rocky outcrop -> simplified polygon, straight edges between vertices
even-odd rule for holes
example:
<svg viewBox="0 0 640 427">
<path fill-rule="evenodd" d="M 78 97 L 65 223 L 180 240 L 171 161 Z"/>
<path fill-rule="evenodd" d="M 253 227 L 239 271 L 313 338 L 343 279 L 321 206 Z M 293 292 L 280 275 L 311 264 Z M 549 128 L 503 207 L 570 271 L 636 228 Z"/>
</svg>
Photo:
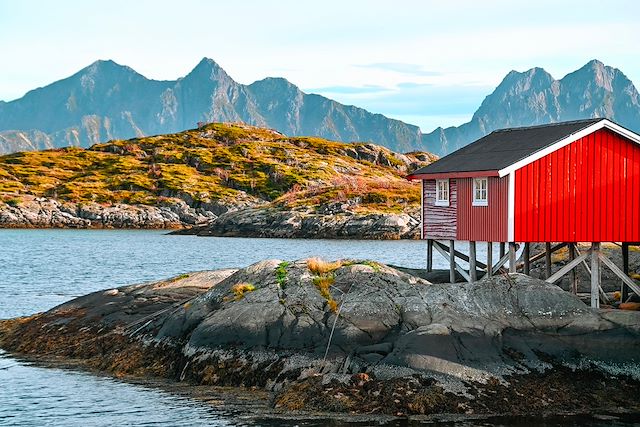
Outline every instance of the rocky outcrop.
<svg viewBox="0 0 640 427">
<path fill-rule="evenodd" d="M 54 199 L 25 196 L 15 203 L 0 203 L 0 228 L 136 228 L 149 229 L 178 228 L 204 222 L 216 217 L 213 213 L 202 208 L 192 208 L 183 201 L 179 201 L 163 206 L 133 205 L 124 204 L 104 205 L 96 203 L 78 203 L 59 201 Z"/>
<path fill-rule="evenodd" d="M 321 213 L 291 210 L 257 208 L 240 210 L 226 213 L 221 215 L 207 224 L 188 228 L 174 232 L 174 234 L 195 234 L 201 236 L 295 238 L 343 238 L 366 239 L 416 239 L 420 237 L 420 224 L 419 215 L 414 209 L 413 215 L 406 213 L 399 214 L 385 213 L 356 214 L 346 209 L 342 204 L 338 203 L 320 210 Z"/>
<path fill-rule="evenodd" d="M 177 229 L 173 234 L 208 236 L 298 238 L 336 238 L 379 239 L 419 239 L 419 216 L 406 214 L 354 214 L 337 204 L 330 212 L 315 213 L 269 208 L 249 208 L 239 209 L 235 206 L 216 203 L 199 203 L 197 209 L 178 199 L 160 206 L 119 204 L 105 205 L 94 203 L 76 203 L 26 196 L 18 202 L 0 203 L 0 228 L 114 228 L 137 229 Z"/>
<path fill-rule="evenodd" d="M 640 313 L 592 309 L 557 287 L 523 275 L 506 275 L 470 284 L 435 284 L 373 261 L 340 261 L 329 263 L 314 259 L 289 263 L 270 259 L 237 271 L 203 272 L 150 284 L 124 287 L 90 294 L 33 317 L 0 322 L 0 347 L 13 352 L 84 359 L 88 366 L 120 375 L 158 375 L 196 384 L 253 386 L 272 391 L 276 409 L 385 413 L 396 415 L 446 413 L 473 414 L 534 414 L 612 412 L 623 410 L 640 414 L 640 405 L 635 398 L 640 387 Z"/>
</svg>

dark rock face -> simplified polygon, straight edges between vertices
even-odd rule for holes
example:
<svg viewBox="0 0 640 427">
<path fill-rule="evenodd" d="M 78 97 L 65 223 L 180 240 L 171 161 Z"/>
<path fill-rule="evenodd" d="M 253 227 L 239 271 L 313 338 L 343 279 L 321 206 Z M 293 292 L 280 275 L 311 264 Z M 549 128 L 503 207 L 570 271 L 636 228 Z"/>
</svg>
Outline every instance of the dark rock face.
<svg viewBox="0 0 640 427">
<path fill-rule="evenodd" d="M 640 405 L 634 399 L 640 387 L 640 313 L 587 308 L 579 299 L 552 285 L 521 275 L 502 276 L 470 284 L 434 284 L 393 268 L 365 260 L 322 263 L 315 260 L 286 263 L 279 260 L 267 260 L 237 271 L 203 272 L 162 282 L 103 291 L 82 297 L 33 318 L 0 322 L 0 347 L 11 351 L 85 358 L 89 365 L 118 374 L 161 375 L 202 384 L 258 386 L 276 392 L 275 405 L 283 408 L 406 414 L 450 412 L 465 413 L 545 413 L 600 410 L 620 406 L 640 413 Z"/>
<path fill-rule="evenodd" d="M 512 127 L 536 125 L 571 120 L 602 117 L 611 119 L 636 132 L 640 132 L 640 96 L 634 84 L 619 70 L 605 65 L 594 59 L 578 70 L 557 81 L 542 68 L 533 68 L 525 72 L 511 71 L 495 90 L 483 102 L 470 121 L 458 127 L 439 128 L 428 134 L 423 135 L 424 147 L 429 151 L 439 155 L 450 153 L 497 129 Z"/>
<path fill-rule="evenodd" d="M 113 139 L 122 139 L 175 132 L 195 128 L 198 122 L 242 122 L 253 125 L 272 128 L 291 136 L 318 136 L 345 142 L 360 141 L 375 142 L 400 151 L 408 151 L 420 148 L 421 134 L 418 127 L 352 106 L 347 106 L 318 95 L 304 93 L 294 85 L 282 78 L 267 78 L 247 86 L 237 83 L 213 60 L 204 58 L 188 75 L 175 81 L 156 81 L 147 79 L 130 68 L 110 61 L 97 61 L 70 77 L 30 92 L 20 99 L 0 104 L 0 154 L 21 151 L 70 146 L 86 146 Z"/>
<path fill-rule="evenodd" d="M 116 204 L 112 206 L 107 206 L 96 203 L 88 203 L 82 204 L 46 198 L 26 197 L 21 198 L 20 204 L 14 206 L 0 202 L 0 228 L 114 228 L 169 229 L 204 223 L 216 217 L 211 211 L 203 208 L 194 208 L 188 205 L 183 201 L 178 201 L 162 206 Z"/>
<path fill-rule="evenodd" d="M 419 227 L 420 223 L 419 216 L 415 211 L 414 215 L 406 214 L 355 214 L 346 210 L 341 206 L 327 207 L 324 212 L 316 213 L 310 213 L 302 211 L 256 208 L 245 209 L 224 213 L 206 225 L 194 227 L 176 232 L 175 234 L 195 234 L 201 236 L 255 237 L 288 238 L 338 238 L 373 239 L 416 239 L 420 237 Z"/>
</svg>

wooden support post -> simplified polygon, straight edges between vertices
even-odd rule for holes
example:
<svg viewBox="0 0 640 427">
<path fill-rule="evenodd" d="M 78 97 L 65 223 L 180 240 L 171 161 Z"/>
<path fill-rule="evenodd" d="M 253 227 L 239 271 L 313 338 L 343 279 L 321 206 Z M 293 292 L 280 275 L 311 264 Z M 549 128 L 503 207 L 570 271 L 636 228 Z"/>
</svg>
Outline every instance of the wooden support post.
<svg viewBox="0 0 640 427">
<path fill-rule="evenodd" d="M 427 272 L 429 273 L 433 271 L 433 240 L 428 238 L 427 243 Z"/>
<path fill-rule="evenodd" d="M 622 253 L 623 267 L 623 271 L 626 276 L 629 276 L 629 244 L 622 242 Z M 619 301 L 624 302 L 628 299 L 628 287 L 624 281 L 622 280 L 620 293 L 621 297 Z"/>
<path fill-rule="evenodd" d="M 477 281 L 477 269 L 476 262 L 477 258 L 476 253 L 476 241 L 469 241 L 469 272 L 470 282 L 474 282 Z"/>
<path fill-rule="evenodd" d="M 545 257 L 546 277 L 544 278 L 548 279 L 551 275 L 551 252 L 552 254 L 551 247 L 551 243 L 546 241 L 545 246 Z"/>
<path fill-rule="evenodd" d="M 524 263 L 523 268 L 523 272 L 526 276 L 530 274 L 530 243 L 526 242 L 524 243 L 523 256 L 524 260 L 523 261 Z"/>
<path fill-rule="evenodd" d="M 455 253 L 454 240 L 450 240 L 449 243 L 449 248 L 450 270 L 450 282 L 452 283 L 456 283 L 456 272 Z"/>
<path fill-rule="evenodd" d="M 509 242 L 509 273 L 515 273 L 516 271 L 516 243 L 514 242 Z"/>
<path fill-rule="evenodd" d="M 576 296 L 578 289 L 578 276 L 575 269 L 572 269 L 569 273 L 569 280 L 570 292 Z M 575 243 L 569 243 L 568 245 L 570 262 L 576 259 L 576 252 Z"/>
<path fill-rule="evenodd" d="M 600 260 L 599 256 L 600 248 L 600 242 L 593 242 L 591 249 L 591 307 L 595 308 L 599 308 L 600 304 L 599 291 L 601 274 L 600 273 Z"/>
<path fill-rule="evenodd" d="M 578 265 L 589 257 L 590 253 L 586 251 L 586 253 L 575 259 L 571 261 L 562 267 L 557 271 L 550 277 L 545 280 L 549 283 L 554 283 L 562 278 L 567 273 L 574 270 Z"/>
<path fill-rule="evenodd" d="M 487 242 L 487 262 L 486 273 L 488 277 L 492 277 L 493 275 L 493 264 L 492 255 L 493 249 L 492 242 Z"/>
<path fill-rule="evenodd" d="M 499 250 L 499 254 L 500 258 L 502 258 L 504 257 L 506 252 L 505 251 L 505 244 L 504 242 L 500 242 Z"/>
</svg>

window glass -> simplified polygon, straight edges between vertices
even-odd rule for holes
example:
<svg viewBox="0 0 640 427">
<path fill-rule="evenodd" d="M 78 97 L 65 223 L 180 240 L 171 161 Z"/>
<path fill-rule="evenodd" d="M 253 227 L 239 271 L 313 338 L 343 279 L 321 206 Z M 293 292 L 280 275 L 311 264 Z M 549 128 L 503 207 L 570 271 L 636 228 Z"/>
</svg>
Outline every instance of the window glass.
<svg viewBox="0 0 640 427">
<path fill-rule="evenodd" d="M 488 206 L 488 178 L 473 178 L 473 205 L 478 206 Z"/>
<path fill-rule="evenodd" d="M 435 204 L 441 206 L 449 206 L 449 180 L 436 180 L 436 197 Z"/>
</svg>

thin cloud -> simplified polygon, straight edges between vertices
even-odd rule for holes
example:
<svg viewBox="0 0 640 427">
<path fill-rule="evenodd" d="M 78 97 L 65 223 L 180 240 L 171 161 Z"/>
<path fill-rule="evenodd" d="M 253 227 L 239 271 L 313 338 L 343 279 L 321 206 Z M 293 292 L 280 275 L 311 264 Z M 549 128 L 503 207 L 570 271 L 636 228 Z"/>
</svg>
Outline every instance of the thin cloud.
<svg viewBox="0 0 640 427">
<path fill-rule="evenodd" d="M 378 62 L 380 63 L 360 64 L 356 65 L 357 67 L 375 69 L 390 71 L 403 74 L 418 76 L 425 76 L 429 77 L 438 76 L 442 76 L 441 72 L 429 70 L 424 70 L 422 66 L 418 64 L 387 62 Z"/>
<path fill-rule="evenodd" d="M 331 86 L 315 88 L 305 89 L 305 92 L 310 93 L 320 93 L 343 94 L 353 95 L 362 94 L 368 94 L 379 93 L 384 92 L 390 90 L 382 86 L 376 85 L 352 86 L 342 86 L 338 85 L 336 86 Z"/>
</svg>

